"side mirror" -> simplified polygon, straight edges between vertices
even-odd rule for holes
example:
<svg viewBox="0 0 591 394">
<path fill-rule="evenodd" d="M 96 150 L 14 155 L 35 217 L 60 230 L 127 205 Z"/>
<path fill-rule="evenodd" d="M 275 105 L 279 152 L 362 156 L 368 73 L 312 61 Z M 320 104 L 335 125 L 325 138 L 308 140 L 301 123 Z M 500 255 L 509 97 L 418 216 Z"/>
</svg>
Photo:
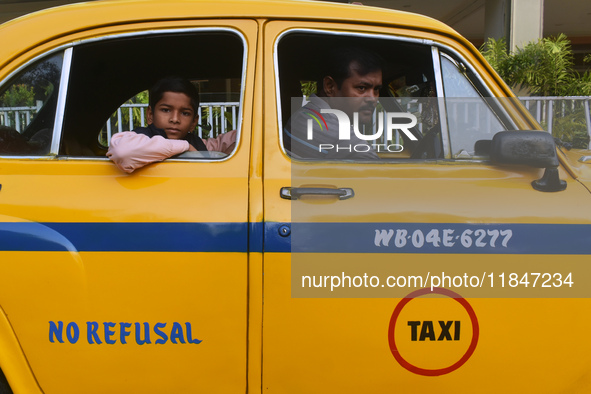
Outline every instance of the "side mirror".
<svg viewBox="0 0 591 394">
<path fill-rule="evenodd" d="M 562 191 L 566 189 L 566 182 L 559 179 L 558 170 L 559 163 L 556 151 L 556 146 L 552 135 L 543 131 L 505 131 L 495 134 L 491 142 L 490 153 L 491 161 L 496 164 L 523 164 L 538 168 L 546 168 L 542 179 L 532 181 L 533 188 L 539 191 L 548 192 Z"/>
</svg>

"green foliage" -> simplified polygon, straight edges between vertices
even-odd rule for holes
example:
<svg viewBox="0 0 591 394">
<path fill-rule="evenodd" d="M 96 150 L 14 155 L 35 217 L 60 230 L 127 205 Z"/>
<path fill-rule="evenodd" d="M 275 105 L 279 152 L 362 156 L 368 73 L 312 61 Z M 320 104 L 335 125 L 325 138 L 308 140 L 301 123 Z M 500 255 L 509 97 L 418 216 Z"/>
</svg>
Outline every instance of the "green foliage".
<svg viewBox="0 0 591 394">
<path fill-rule="evenodd" d="M 212 124 L 208 124 L 209 120 L 209 108 L 203 108 L 202 114 L 202 118 L 199 123 L 205 126 L 212 127 L 208 130 L 207 128 L 202 128 L 202 138 L 212 138 L 217 136 L 225 132 L 233 130 L 234 126 L 232 123 L 232 115 L 231 111 L 227 110 L 223 112 L 222 111 L 221 107 L 212 107 Z M 225 127 L 222 131 L 222 115 L 225 120 Z M 197 125 L 195 132 L 197 132 L 197 129 L 201 126 Z"/>
<path fill-rule="evenodd" d="M 35 98 L 34 91 L 33 87 L 25 84 L 18 84 L 16 85 L 12 85 L 0 98 L 0 106 L 5 107 L 19 107 L 26 106 L 30 107 L 35 105 Z"/>
<path fill-rule="evenodd" d="M 532 95 L 545 96 L 591 96 L 591 72 L 587 71 L 582 75 L 574 70 L 574 58 L 570 42 L 563 33 L 557 37 L 545 38 L 528 44 L 521 48 L 517 48 L 514 53 L 509 53 L 504 39 L 496 40 L 490 38 L 481 48 L 481 53 L 505 81 L 513 88 L 527 89 Z M 571 143 L 574 147 L 587 148 L 589 140 L 584 108 L 581 101 L 568 106 L 556 105 L 552 110 L 552 134 L 563 141 Z M 584 60 L 591 63 L 591 55 L 587 55 Z M 548 129 L 548 124 L 542 124 L 543 128 Z M 544 107 L 544 114 L 548 110 Z"/>
<path fill-rule="evenodd" d="M 510 66 L 510 71 L 515 82 L 529 87 L 532 93 L 536 95 L 553 96 L 565 95 L 564 85 L 570 82 L 574 76 L 572 71 L 573 59 L 573 55 L 570 49 L 570 43 L 563 34 L 555 39 L 549 39 L 545 38 L 534 43 L 529 43 L 523 48 L 518 48 L 512 58 L 512 62 Z"/>
<path fill-rule="evenodd" d="M 567 80 L 563 88 L 564 95 L 573 96 L 591 96 L 591 72 L 588 71 L 581 75 L 577 73 L 576 74 L 577 77 Z"/>
<path fill-rule="evenodd" d="M 139 93 L 125 103 L 132 104 L 149 104 L 149 94 L 147 90 Z M 133 124 L 136 125 L 141 125 L 141 112 L 140 108 L 134 107 L 132 108 Z M 129 112 L 125 115 L 129 118 Z"/>
<path fill-rule="evenodd" d="M 123 129 L 127 130 L 129 128 L 130 112 L 133 121 L 133 125 L 136 127 L 142 124 L 141 108 L 136 107 L 130 108 L 121 108 L 121 122 L 123 126 Z M 148 104 L 148 91 L 142 91 L 131 98 L 123 104 Z M 118 127 L 119 122 L 117 117 L 117 113 L 113 113 L 112 117 L 115 121 L 115 127 Z M 144 124 L 146 123 L 144 118 Z"/>
<path fill-rule="evenodd" d="M 534 42 L 530 42 L 522 48 L 517 48 L 514 53 L 508 53 L 504 39 L 497 40 L 490 38 L 481 48 L 482 54 L 503 79 L 513 88 L 523 87 L 529 90 L 532 95 L 549 96 L 568 96 L 591 95 L 591 72 L 581 75 L 574 70 L 574 58 L 570 42 L 563 33 L 556 37 L 544 38 Z"/>
<path fill-rule="evenodd" d="M 497 40 L 493 38 L 489 38 L 480 49 L 482 54 L 488 62 L 507 83 L 510 72 L 509 74 L 509 55 L 507 49 L 507 44 L 505 38 Z"/>
<path fill-rule="evenodd" d="M 552 134 L 562 141 L 571 143 L 573 147 L 586 149 L 588 147 L 589 137 L 587 127 L 585 111 L 582 100 L 577 102 L 561 103 L 564 105 L 558 105 L 554 108 L 553 115 L 554 116 L 553 123 Z"/>
<path fill-rule="evenodd" d="M 311 94 L 313 94 L 317 93 L 317 82 L 315 81 L 300 81 L 302 94 L 307 98 L 309 98 Z"/>
<path fill-rule="evenodd" d="M 140 107 L 134 107 L 130 108 L 121 108 L 121 123 L 123 132 L 129 130 L 130 111 L 134 127 L 139 127 L 142 123 L 142 113 Z M 139 93 L 122 104 L 148 104 L 149 102 L 148 90 Z M 107 136 L 107 130 L 104 126 L 99 134 L 98 141 L 101 146 L 108 147 Z M 116 112 L 112 114 L 109 120 L 114 134 L 117 130 L 119 125 L 119 119 L 116 110 Z M 144 124 L 147 124 L 146 119 L 144 119 Z M 144 117 L 145 115 L 145 109 L 144 111 Z"/>
</svg>

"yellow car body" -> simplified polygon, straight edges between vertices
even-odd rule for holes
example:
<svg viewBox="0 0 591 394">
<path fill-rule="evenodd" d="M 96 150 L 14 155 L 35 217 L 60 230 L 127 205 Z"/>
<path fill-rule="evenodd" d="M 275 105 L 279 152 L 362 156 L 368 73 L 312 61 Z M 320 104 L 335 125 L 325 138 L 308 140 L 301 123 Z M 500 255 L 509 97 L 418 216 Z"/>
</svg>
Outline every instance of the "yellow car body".
<svg viewBox="0 0 591 394">
<path fill-rule="evenodd" d="M 591 301 L 585 291 L 590 279 L 585 270 L 591 250 L 590 169 L 580 158 L 589 152 L 557 150 L 558 176 L 568 185 L 564 191 L 535 191 L 530 182 L 542 177 L 544 169 L 520 164 L 495 164 L 487 158 L 463 160 L 448 148 L 441 158 L 427 160 L 397 159 L 374 163 L 293 160 L 283 146 L 282 126 L 287 119 L 285 77 L 314 62 L 318 52 L 314 42 L 349 38 L 407 48 L 419 58 L 462 63 L 469 69 L 479 91 L 490 97 L 512 97 L 511 91 L 470 43 L 444 24 L 423 16 L 362 6 L 298 1 L 138 1 L 98 1 L 50 9 L 13 20 L 0 27 L 0 96 L 35 64 L 55 64 L 62 69 L 52 85 L 54 110 L 41 127 L 51 130 L 51 144 L 46 154 L 0 154 L 0 367 L 13 393 L 245 393 L 445 392 L 582 393 L 591 391 Z M 240 81 L 231 93 L 239 95 L 238 139 L 235 151 L 223 160 L 172 159 L 150 165 L 130 175 L 120 172 L 102 153 L 90 153 L 101 126 L 120 104 L 152 83 L 148 73 L 172 74 L 178 66 L 185 75 L 194 67 L 209 77 Z M 487 292 L 455 284 L 399 290 L 350 288 L 332 293 L 328 287 L 302 288 L 302 276 L 418 275 L 418 270 L 459 275 L 466 271 L 497 284 Z M 372 250 L 375 232 L 404 229 L 405 244 L 411 245 L 411 234 L 435 234 L 438 246 L 444 234 L 469 234 L 469 244 L 476 243 L 475 230 L 497 235 L 511 229 L 513 238 L 506 250 L 391 248 L 386 252 Z M 280 197 L 282 187 L 354 188 L 355 196 L 347 200 L 331 197 L 291 200 Z M 526 109 L 508 99 L 496 108 L 519 130 L 540 129 Z M 563 280 L 548 293 L 542 287 L 520 283 L 525 273 L 551 274 L 561 273 Z M 310 231 L 321 239 L 327 233 L 327 246 L 298 250 L 291 238 Z M 439 98 L 443 94 L 438 70 L 433 75 Z M 80 115 L 81 98 L 88 99 L 87 113 Z M 55 55 L 59 60 L 38 63 Z"/>
</svg>

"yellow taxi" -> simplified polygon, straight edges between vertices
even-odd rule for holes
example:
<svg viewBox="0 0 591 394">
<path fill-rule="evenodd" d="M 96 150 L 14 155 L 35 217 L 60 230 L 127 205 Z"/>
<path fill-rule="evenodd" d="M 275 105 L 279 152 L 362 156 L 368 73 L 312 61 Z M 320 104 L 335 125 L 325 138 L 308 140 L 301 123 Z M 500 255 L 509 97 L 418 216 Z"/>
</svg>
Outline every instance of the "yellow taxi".
<svg viewBox="0 0 591 394">
<path fill-rule="evenodd" d="M 301 1 L 206 1 L 104 0 L 44 10 L 0 25 L 0 393 L 426 393 L 586 393 L 591 391 L 591 278 L 588 272 L 591 236 L 589 152 L 559 149 L 468 41 L 444 24 L 423 16 L 363 6 Z M 288 121 L 320 95 L 323 60 L 333 47 L 356 46 L 377 54 L 382 62 L 378 109 L 373 114 L 380 136 L 354 130 L 359 139 L 374 142 L 374 160 L 333 157 L 308 159 L 294 148 Z M 112 133 L 134 128 L 144 108 L 136 99 L 158 79 L 174 74 L 195 81 L 201 89 L 200 136 L 204 138 L 237 129 L 236 147 L 229 154 L 183 155 L 147 166 L 131 174 L 122 173 L 105 155 Z M 330 115 L 326 107 L 303 122 L 311 135 Z M 349 146 L 348 153 L 366 150 L 366 146 Z M 410 122 L 395 123 L 396 113 Z"/>
</svg>

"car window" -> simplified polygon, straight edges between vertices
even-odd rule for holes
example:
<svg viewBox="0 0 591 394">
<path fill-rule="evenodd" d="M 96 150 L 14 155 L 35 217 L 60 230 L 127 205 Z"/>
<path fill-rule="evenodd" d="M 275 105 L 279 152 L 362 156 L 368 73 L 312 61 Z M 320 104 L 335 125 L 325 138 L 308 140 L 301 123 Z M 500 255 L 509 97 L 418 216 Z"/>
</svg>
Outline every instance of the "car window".
<svg viewBox="0 0 591 394">
<path fill-rule="evenodd" d="M 306 160 L 344 160 L 367 161 L 423 158 L 430 159 L 443 157 L 438 103 L 435 97 L 435 78 L 431 46 L 415 40 L 383 36 L 340 35 L 318 32 L 293 31 L 278 40 L 277 49 L 278 81 L 280 88 L 279 114 L 283 148 L 292 158 Z M 358 123 L 354 121 L 356 104 L 348 104 L 356 99 L 349 97 L 328 98 L 323 86 L 328 70 L 332 68 L 331 59 L 335 51 L 348 50 L 365 50 L 378 57 L 381 65 L 381 80 L 378 100 L 371 118 Z M 327 110 L 347 111 L 344 108 L 354 108 L 348 113 L 352 139 L 344 141 L 335 135 L 344 130 L 331 112 L 327 114 Z M 406 127 L 388 127 L 389 121 L 393 125 L 403 125 Z M 362 155 L 370 148 L 375 153 Z"/>
<path fill-rule="evenodd" d="M 27 67 L 5 83 L 0 89 L 0 155 L 6 156 L 17 155 L 47 155 L 50 151 L 63 59 L 63 52 L 58 52 L 35 62 Z"/>
<path fill-rule="evenodd" d="M 154 82 L 166 76 L 180 76 L 190 80 L 199 88 L 201 101 L 199 112 L 200 121 L 194 133 L 205 139 L 218 137 L 219 142 L 211 144 L 221 154 L 197 155 L 185 155 L 192 158 L 223 158 L 231 154 L 238 144 L 241 114 L 240 105 L 245 52 L 243 39 L 236 33 L 221 29 L 178 33 L 134 35 L 125 37 L 90 41 L 75 45 L 71 61 L 63 121 L 63 130 L 53 130 L 56 113 L 63 58 L 62 52 L 48 56 L 28 66 L 0 88 L 0 154 L 5 156 L 20 155 L 53 155 L 81 157 L 104 157 L 111 137 L 116 132 L 127 131 L 146 124 L 147 91 Z M 179 54 L 183 61 L 171 61 L 171 56 L 153 55 L 159 53 Z M 219 136 L 237 130 L 223 139 Z M 55 140 L 55 152 L 49 151 Z"/>
<path fill-rule="evenodd" d="M 208 29 L 180 33 L 144 34 L 93 41 L 75 46 L 73 54 L 65 108 L 63 131 L 60 142 L 59 155 L 82 157 L 105 156 L 111 136 L 119 131 L 127 131 L 146 125 L 147 91 L 157 80 L 169 76 L 178 76 L 190 80 L 199 88 L 201 104 L 199 126 L 193 131 L 204 139 L 216 137 L 230 131 L 240 129 L 240 106 L 244 57 L 244 42 L 238 34 L 225 30 L 213 31 Z M 215 157 L 227 157 L 227 153 Z"/>
<path fill-rule="evenodd" d="M 473 81 L 468 77 L 466 67 L 460 62 L 445 54 L 441 54 L 441 65 L 443 88 L 445 94 L 446 114 L 447 126 L 449 130 L 451 157 L 455 159 L 463 159 L 484 158 L 488 157 L 487 144 L 497 132 L 509 129 L 503 123 L 493 108 L 497 107 L 497 111 L 500 111 L 498 99 L 483 97 Z"/>
<path fill-rule="evenodd" d="M 197 86 L 200 93 L 201 102 L 197 112 L 199 119 L 198 123 L 193 132 L 204 140 L 219 138 L 237 128 L 240 111 L 240 78 L 211 78 L 204 80 L 193 80 L 192 83 Z M 103 126 L 98 137 L 98 143 L 103 149 L 107 149 L 111 138 L 115 133 L 132 130 L 138 127 L 147 127 L 147 111 L 149 104 L 149 90 L 144 90 L 131 97 L 120 105 Z M 222 146 L 215 145 L 223 155 L 210 154 L 209 157 L 224 157 L 232 151 L 227 145 Z M 194 154 L 182 157 L 199 157 Z"/>
<path fill-rule="evenodd" d="M 284 151 L 295 160 L 319 160 L 374 161 L 420 159 L 488 160 L 491 139 L 497 132 L 516 128 L 504 111 L 502 103 L 491 95 L 471 69 L 430 43 L 400 37 L 351 35 L 293 31 L 282 36 L 277 44 L 278 83 L 280 87 L 279 123 Z M 322 87 L 335 49 L 362 48 L 378 56 L 382 62 L 382 83 L 377 104 L 371 120 L 357 124 L 349 111 L 346 118 L 334 113 L 335 109 L 344 111 L 354 105 L 347 105 L 348 98 L 332 98 Z M 388 115 L 394 127 L 388 127 Z M 369 149 L 376 154 L 366 154 Z"/>
</svg>

